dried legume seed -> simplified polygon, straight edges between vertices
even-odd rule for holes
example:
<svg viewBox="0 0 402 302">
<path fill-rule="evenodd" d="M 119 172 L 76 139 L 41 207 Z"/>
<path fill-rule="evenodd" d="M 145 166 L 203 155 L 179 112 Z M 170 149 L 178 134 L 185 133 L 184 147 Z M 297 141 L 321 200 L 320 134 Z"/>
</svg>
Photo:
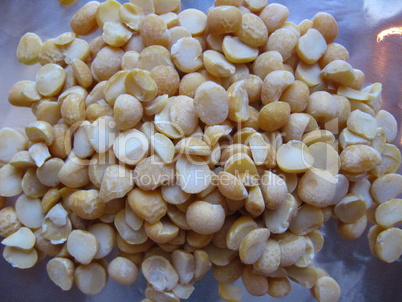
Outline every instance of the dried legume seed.
<svg viewBox="0 0 402 302">
<path fill-rule="evenodd" d="M 34 64 L 38 61 L 40 52 L 42 47 L 42 41 L 39 36 L 33 33 L 25 33 L 21 38 L 18 45 L 17 50 L 17 58 L 21 63 L 28 64 Z"/>
</svg>

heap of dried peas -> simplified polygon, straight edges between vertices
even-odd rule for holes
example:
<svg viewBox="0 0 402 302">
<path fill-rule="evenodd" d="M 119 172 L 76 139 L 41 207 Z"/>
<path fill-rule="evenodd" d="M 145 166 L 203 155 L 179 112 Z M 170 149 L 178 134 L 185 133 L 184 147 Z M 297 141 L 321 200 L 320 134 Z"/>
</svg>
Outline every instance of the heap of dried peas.
<svg viewBox="0 0 402 302">
<path fill-rule="evenodd" d="M 381 83 L 364 86 L 364 73 L 350 65 L 348 51 L 334 40 L 339 32 L 336 22 L 330 14 L 320 13 L 298 25 L 287 21 L 289 10 L 284 6 L 261 0 L 217 0 L 207 14 L 191 8 L 180 12 L 180 0 L 131 0 L 123 5 L 113 0 L 102 2 L 91 1 L 75 13 L 70 22 L 73 31 L 43 42 L 35 33 L 27 33 L 21 38 L 17 51 L 18 61 L 27 64 L 41 63 L 35 81 L 20 81 L 10 88 L 9 101 L 12 105 L 31 108 L 37 119 L 22 131 L 9 128 L 0 129 L 0 202 L 0 236 L 5 237 L 3 257 L 14 266 L 22 269 L 31 267 L 46 256 L 54 257 L 46 264 L 49 278 L 63 290 L 69 290 L 74 282 L 84 294 L 98 294 L 110 278 L 126 286 L 136 281 L 140 268 L 148 283 L 144 301 L 176 301 L 189 298 L 196 282 L 212 268 L 219 285 L 219 294 L 225 301 L 241 301 L 241 289 L 230 284 L 241 277 L 247 292 L 256 296 L 284 297 L 291 291 L 290 279 L 308 288 L 318 301 L 338 301 L 341 293 L 337 281 L 311 263 L 325 242 L 319 228 L 331 217 L 336 218 L 340 235 L 349 240 L 358 239 L 371 221 L 368 237 L 371 253 L 387 263 L 395 262 L 402 255 L 402 230 L 394 226 L 402 221 L 402 199 L 395 199 L 402 191 L 402 175 L 396 174 L 401 162 L 401 153 L 392 142 L 397 134 L 397 120 L 388 112 L 381 109 Z M 93 33 L 99 27 L 103 33 L 89 43 L 77 36 Z M 21 194 L 14 205 L 7 206 L 7 198 Z M 116 243 L 118 252 L 108 264 L 105 258 L 111 256 Z"/>
</svg>

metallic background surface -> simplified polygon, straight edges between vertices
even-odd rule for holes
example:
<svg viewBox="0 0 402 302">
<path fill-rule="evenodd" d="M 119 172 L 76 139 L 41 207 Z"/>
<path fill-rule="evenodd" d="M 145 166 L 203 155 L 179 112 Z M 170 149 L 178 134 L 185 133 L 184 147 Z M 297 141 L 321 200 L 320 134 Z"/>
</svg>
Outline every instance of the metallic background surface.
<svg viewBox="0 0 402 302">
<path fill-rule="evenodd" d="M 399 129 L 396 143 L 401 149 L 402 91 L 402 33 L 387 36 L 378 42 L 378 35 L 386 29 L 398 27 L 402 32 L 402 0 L 283 0 L 271 1 L 286 5 L 290 11 L 289 20 L 297 23 L 307 18 L 311 19 L 317 12 L 323 11 L 332 14 L 339 23 L 339 34 L 335 42 L 342 44 L 349 50 L 351 64 L 365 73 L 367 85 L 376 82 L 383 82 L 383 108 L 390 111 L 398 119 Z M 0 128 L 6 126 L 23 127 L 34 118 L 30 109 L 11 107 L 7 100 L 9 88 L 19 80 L 33 80 L 40 65 L 25 66 L 17 61 L 15 54 L 20 36 L 29 31 L 34 32 L 40 36 L 43 41 L 70 30 L 69 18 L 89 0 L 80 0 L 68 7 L 61 6 L 57 0 L 0 0 Z M 332 220 L 323 227 L 325 235 L 325 244 L 323 249 L 315 259 L 315 265 L 322 267 L 340 284 L 342 291 L 341 301 L 349 302 L 372 301 L 402 301 L 402 259 L 392 264 L 386 264 L 370 255 L 366 236 L 367 232 L 357 241 L 349 242 L 341 238 L 335 230 L 335 224 Z M 75 285 L 70 292 L 64 292 L 52 283 L 46 274 L 46 259 L 29 270 L 21 270 L 13 268 L 0 256 L 0 301 L 94 301 L 98 302 L 141 301 L 146 284 L 145 279 L 141 276 L 133 286 L 125 287 L 111 280 L 100 295 L 86 296 L 80 293 Z M 203 280 L 196 282 L 196 290 L 188 301 L 221 301 L 217 293 L 217 284 L 210 272 Z M 309 290 L 292 282 L 292 294 L 282 299 L 276 299 L 266 296 L 257 298 L 244 293 L 243 301 L 313 301 Z M 182 0 L 182 9 L 193 7 L 205 11 L 213 4 L 213 0 Z"/>
</svg>

